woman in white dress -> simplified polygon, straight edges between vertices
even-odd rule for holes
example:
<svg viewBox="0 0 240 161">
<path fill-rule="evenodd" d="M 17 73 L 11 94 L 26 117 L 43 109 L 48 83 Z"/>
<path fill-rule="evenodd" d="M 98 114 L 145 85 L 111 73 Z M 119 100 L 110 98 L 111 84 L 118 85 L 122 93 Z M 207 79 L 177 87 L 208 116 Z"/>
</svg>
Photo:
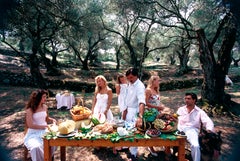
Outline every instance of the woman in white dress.
<svg viewBox="0 0 240 161">
<path fill-rule="evenodd" d="M 43 145 L 43 141 L 42 137 L 44 133 L 45 133 L 48 126 L 47 124 L 48 122 L 55 123 L 57 123 L 55 119 L 49 117 L 47 111 L 47 107 L 45 103 L 46 101 L 47 96 L 47 92 L 48 91 L 44 90 L 33 91 L 28 102 L 26 106 L 26 125 L 28 129 L 24 138 L 24 144 L 30 152 L 31 157 L 32 161 L 43 161 L 44 159 Z M 53 153 L 54 152 L 53 147 L 52 152 Z"/>
<path fill-rule="evenodd" d="M 110 109 L 110 107 L 112 103 L 112 98 L 113 96 L 112 89 L 108 86 L 107 81 L 105 77 L 101 75 L 100 75 L 96 77 L 95 80 L 96 85 L 94 95 L 92 107 L 92 110 L 93 114 L 101 114 L 103 113 L 106 117 L 107 121 L 109 121 L 109 122 L 113 120 L 113 115 Z"/>
<path fill-rule="evenodd" d="M 126 118 L 127 110 L 126 110 L 127 108 L 125 103 L 125 99 L 127 90 L 127 86 L 128 86 L 126 77 L 124 76 L 126 75 L 120 74 L 119 74 L 117 78 L 117 84 L 115 85 L 116 91 L 116 93 L 118 97 L 118 104 L 120 111 L 121 115 L 121 119 L 125 120 Z"/>
</svg>

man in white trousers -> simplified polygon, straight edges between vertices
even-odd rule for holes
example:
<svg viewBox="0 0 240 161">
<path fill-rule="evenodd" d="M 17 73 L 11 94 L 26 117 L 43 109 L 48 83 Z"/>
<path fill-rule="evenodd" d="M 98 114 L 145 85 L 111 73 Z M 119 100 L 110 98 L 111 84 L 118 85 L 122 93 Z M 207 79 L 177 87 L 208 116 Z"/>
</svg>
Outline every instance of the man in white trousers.
<svg viewBox="0 0 240 161">
<path fill-rule="evenodd" d="M 179 131 L 183 131 L 186 135 L 187 137 L 187 141 L 190 143 L 191 147 L 191 154 L 193 161 L 200 161 L 201 159 L 201 155 L 199 143 L 199 139 L 198 139 L 201 126 L 206 128 L 206 130 L 210 132 L 214 132 L 214 126 L 213 122 L 209 117 L 203 110 L 196 106 L 197 99 L 197 95 L 194 93 L 186 93 L 185 96 L 185 106 L 181 107 L 177 110 L 178 118 L 178 129 Z"/>
<path fill-rule="evenodd" d="M 139 80 L 138 74 L 138 70 L 135 68 L 131 68 L 126 71 L 126 76 L 129 82 L 127 89 L 127 93 L 126 96 L 125 101 L 127 108 L 126 122 L 135 122 L 135 126 L 137 127 L 141 127 L 142 125 L 142 117 L 144 112 L 145 106 L 145 87 L 143 83 Z M 137 154 L 138 148 L 136 147 L 131 147 L 129 148 L 131 155 L 131 157 L 132 161 L 138 160 L 137 159 Z"/>
</svg>

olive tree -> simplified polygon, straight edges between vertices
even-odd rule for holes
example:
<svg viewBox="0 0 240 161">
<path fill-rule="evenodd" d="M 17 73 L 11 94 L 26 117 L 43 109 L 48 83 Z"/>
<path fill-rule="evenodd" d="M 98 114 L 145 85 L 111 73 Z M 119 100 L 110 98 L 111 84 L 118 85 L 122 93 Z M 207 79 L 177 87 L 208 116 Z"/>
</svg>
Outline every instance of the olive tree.
<svg viewBox="0 0 240 161">
<path fill-rule="evenodd" d="M 156 22 L 166 27 L 179 29 L 185 32 L 188 39 L 194 41 L 198 43 L 199 51 L 199 56 L 204 75 L 204 80 L 202 85 L 202 89 L 201 93 L 202 99 L 208 102 L 213 105 L 219 104 L 223 105 L 224 104 L 227 106 L 229 103 L 229 97 L 225 94 L 224 90 L 225 80 L 225 75 L 227 74 L 231 61 L 231 51 L 235 42 L 237 30 L 238 21 L 239 17 L 239 11 L 238 6 L 239 2 L 235 0 L 229 1 L 227 5 L 214 0 L 202 1 L 190 1 L 162 0 L 158 0 L 154 1 L 150 0 L 145 0 L 142 2 L 146 5 L 154 5 L 156 15 L 160 15 Z M 183 12 L 187 8 L 188 17 Z M 199 19 L 198 17 L 205 15 L 204 19 Z M 219 23 L 216 23 L 215 19 L 217 19 Z M 168 19 L 164 19 L 164 17 L 168 17 Z"/>
<path fill-rule="evenodd" d="M 12 28 L 11 34 L 12 32 L 15 38 L 23 39 L 27 39 L 31 44 L 31 52 L 25 55 L 30 65 L 30 71 L 35 84 L 41 88 L 46 88 L 47 85 L 44 78 L 41 73 L 39 67 L 41 62 L 45 65 L 47 69 L 52 68 L 52 65 L 48 62 L 50 62 L 46 56 L 46 54 L 43 50 L 44 44 L 56 38 L 56 33 L 64 29 L 67 25 L 65 21 L 71 8 L 72 7 L 66 7 L 72 4 L 63 0 L 58 1 L 50 0 L 41 1 L 29 0 L 23 0 L 18 3 L 17 7 L 13 9 L 10 14 L 9 24 Z M 14 46 L 6 40 L 4 42 L 13 48 Z"/>
</svg>

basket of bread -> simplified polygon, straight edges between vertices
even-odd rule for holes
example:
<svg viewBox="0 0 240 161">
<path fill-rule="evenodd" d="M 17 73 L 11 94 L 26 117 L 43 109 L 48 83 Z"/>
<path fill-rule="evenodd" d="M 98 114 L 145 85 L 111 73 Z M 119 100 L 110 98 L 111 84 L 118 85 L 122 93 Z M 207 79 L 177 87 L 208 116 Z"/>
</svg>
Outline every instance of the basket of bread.
<svg viewBox="0 0 240 161">
<path fill-rule="evenodd" d="M 177 125 L 178 121 L 177 118 L 170 114 L 167 114 L 163 113 L 159 115 L 153 122 L 154 128 L 159 130 L 163 133 L 165 133 L 172 132 L 177 130 Z"/>
<path fill-rule="evenodd" d="M 79 101 L 77 105 L 73 106 L 72 110 L 71 108 L 70 111 L 71 115 L 73 120 L 76 121 L 87 119 L 88 119 L 92 112 L 91 111 L 91 110 L 86 107 L 84 107 L 83 100 L 81 99 L 79 99 Z M 81 102 L 82 105 L 80 105 L 80 100 Z"/>
</svg>

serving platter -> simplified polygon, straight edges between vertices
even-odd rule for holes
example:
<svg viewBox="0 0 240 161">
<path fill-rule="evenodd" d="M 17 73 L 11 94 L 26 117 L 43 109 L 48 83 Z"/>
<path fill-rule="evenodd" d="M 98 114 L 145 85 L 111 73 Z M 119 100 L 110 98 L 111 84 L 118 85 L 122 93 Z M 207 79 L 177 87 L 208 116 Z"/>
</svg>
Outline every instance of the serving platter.
<svg viewBox="0 0 240 161">
<path fill-rule="evenodd" d="M 76 132 L 77 131 L 74 131 L 68 134 L 63 134 L 57 133 L 57 137 L 62 138 L 67 138 L 75 136 Z"/>
<path fill-rule="evenodd" d="M 156 129 L 148 129 L 146 132 L 147 135 L 151 137 L 159 137 L 157 136 L 161 135 L 161 131 Z"/>
</svg>

